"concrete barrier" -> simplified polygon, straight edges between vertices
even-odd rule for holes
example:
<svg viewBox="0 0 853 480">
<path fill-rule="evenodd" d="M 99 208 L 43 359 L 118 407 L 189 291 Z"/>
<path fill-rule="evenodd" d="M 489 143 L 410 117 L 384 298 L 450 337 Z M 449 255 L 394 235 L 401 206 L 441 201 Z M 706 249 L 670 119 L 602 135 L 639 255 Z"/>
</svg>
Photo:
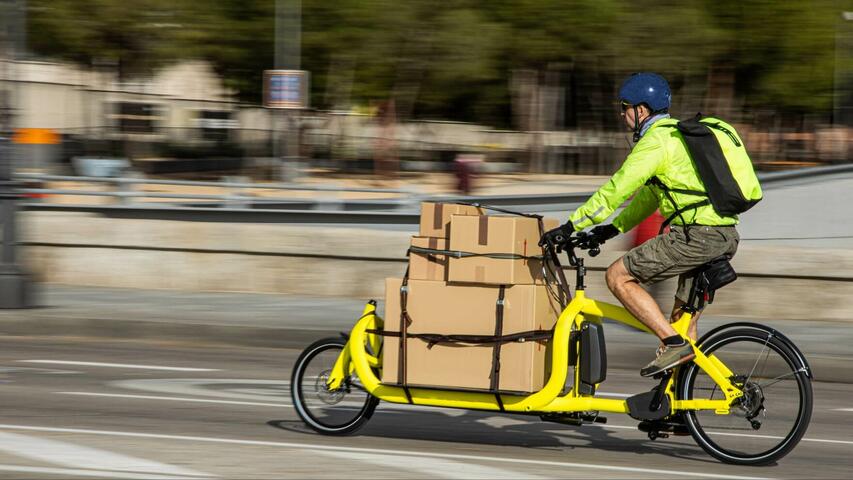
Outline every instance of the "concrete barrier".
<svg viewBox="0 0 853 480">
<path fill-rule="evenodd" d="M 196 291 L 254 292 L 366 298 L 382 298 L 385 277 L 402 275 L 405 270 L 405 252 L 412 232 L 277 224 L 229 223 L 120 219 L 85 213 L 32 211 L 22 214 L 23 260 L 37 281 L 76 285 Z M 740 276 L 738 282 L 719 291 L 710 314 L 768 318 L 847 320 L 853 311 L 853 251 L 754 246 L 744 243 L 733 263 Z M 612 301 L 600 271 L 622 255 L 616 244 L 589 262 L 588 295 Z M 671 281 L 663 287 L 666 304 L 675 288 Z"/>
</svg>

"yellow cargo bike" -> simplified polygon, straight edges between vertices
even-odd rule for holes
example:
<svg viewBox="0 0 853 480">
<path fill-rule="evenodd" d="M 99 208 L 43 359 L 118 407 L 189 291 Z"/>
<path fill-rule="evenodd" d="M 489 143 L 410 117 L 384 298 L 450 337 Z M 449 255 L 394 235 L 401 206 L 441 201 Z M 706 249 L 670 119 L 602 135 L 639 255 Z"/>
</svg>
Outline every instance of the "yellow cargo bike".
<svg viewBox="0 0 853 480">
<path fill-rule="evenodd" d="M 550 286 L 562 292 L 564 307 L 550 335 L 551 362 L 549 379 L 540 391 L 526 395 L 429 388 L 381 383 L 383 332 L 383 319 L 377 314 L 375 301 L 370 301 L 348 336 L 321 340 L 308 347 L 297 360 L 292 374 L 291 389 L 295 409 L 307 426 L 324 435 L 343 435 L 353 433 L 371 417 L 379 401 L 526 415 L 573 426 L 606 421 L 601 413 L 622 413 L 640 421 L 639 427 L 652 440 L 672 434 L 691 435 L 706 453 L 728 464 L 759 465 L 773 463 L 795 448 L 808 427 L 812 410 L 811 370 L 804 356 L 790 340 L 777 330 L 755 323 L 737 322 L 715 328 L 693 343 L 695 360 L 654 377 L 660 381 L 654 389 L 625 399 L 596 397 L 596 391 L 606 376 L 606 353 L 601 319 L 608 318 L 647 333 L 651 331 L 623 308 L 586 297 L 584 260 L 575 250 L 586 250 L 592 257 L 600 253 L 600 244 L 582 232 L 543 247 L 543 261 Z M 727 259 L 718 259 L 694 270 L 695 280 L 684 315 L 672 327 L 685 338 L 693 314 L 713 300 L 715 290 L 737 278 Z M 557 255 L 565 251 L 576 273 L 576 288 L 571 296 Z"/>
</svg>

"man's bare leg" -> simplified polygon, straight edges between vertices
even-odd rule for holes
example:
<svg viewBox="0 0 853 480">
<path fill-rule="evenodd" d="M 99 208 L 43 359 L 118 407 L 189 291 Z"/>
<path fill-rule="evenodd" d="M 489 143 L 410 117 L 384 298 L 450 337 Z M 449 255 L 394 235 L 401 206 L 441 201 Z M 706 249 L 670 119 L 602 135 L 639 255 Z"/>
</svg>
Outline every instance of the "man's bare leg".
<svg viewBox="0 0 853 480">
<path fill-rule="evenodd" d="M 688 335 L 694 342 L 697 340 L 698 332 L 698 320 L 702 313 L 702 309 L 693 314 L 688 330 Z M 686 303 L 676 297 L 670 319 L 671 324 L 672 323 L 676 322 L 684 313 L 682 309 Z"/>
<path fill-rule="evenodd" d="M 631 314 L 648 327 L 662 340 L 677 334 L 668 321 L 652 296 L 640 286 L 638 281 L 631 276 L 624 265 L 622 257 L 621 257 L 608 268 L 605 278 L 610 291 L 615 295 Z"/>
</svg>

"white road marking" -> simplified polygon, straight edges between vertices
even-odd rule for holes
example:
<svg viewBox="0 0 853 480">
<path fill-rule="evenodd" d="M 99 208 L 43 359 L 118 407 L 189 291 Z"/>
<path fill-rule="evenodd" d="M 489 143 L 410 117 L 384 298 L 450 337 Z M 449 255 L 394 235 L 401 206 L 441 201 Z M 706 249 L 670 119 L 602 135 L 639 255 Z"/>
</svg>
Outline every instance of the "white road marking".
<svg viewBox="0 0 853 480">
<path fill-rule="evenodd" d="M 178 395 L 188 397 L 196 396 L 205 397 L 214 397 L 249 401 L 270 400 L 275 400 L 284 396 L 289 396 L 289 383 L 275 380 L 218 379 L 192 378 L 167 378 L 165 379 L 141 379 L 114 381 L 109 383 L 110 386 L 127 389 L 166 394 Z M 269 387 L 267 395 L 248 394 L 235 392 L 227 390 L 204 388 L 208 386 L 220 386 L 222 385 L 244 386 L 249 385 L 261 385 Z"/>
<path fill-rule="evenodd" d="M 114 386 L 133 389 L 169 393 L 182 393 L 186 395 L 214 396 L 257 400 L 262 395 L 210 390 L 203 388 L 203 385 L 240 384 L 271 385 L 280 387 L 270 389 L 270 396 L 284 394 L 289 382 L 269 380 L 209 379 L 146 379 L 142 380 L 130 380 L 111 382 Z M 417 410 L 439 412 L 451 416 L 459 416 L 464 415 L 468 412 L 463 409 L 452 409 L 439 407 L 415 406 L 400 404 L 380 403 L 380 410 L 397 412 L 402 411 L 413 411 Z M 853 445 L 853 441 L 826 439 L 804 438 L 800 441 L 849 445 Z M 621 426 L 611 425 L 594 425 L 601 428 L 624 429 L 636 430 L 636 426 Z M 746 436 L 757 438 L 782 438 L 768 436 L 732 433 L 720 433 L 721 435 Z M 600 392 L 601 395 L 619 397 L 632 395 L 618 393 Z M 276 403 L 268 406 L 293 408 L 292 404 Z M 157 399 L 169 400 L 173 397 L 150 398 Z M 258 406 L 265 406 L 258 402 L 251 402 Z"/>
<path fill-rule="evenodd" d="M 709 434 L 725 436 L 733 436 L 754 438 L 777 439 L 785 438 L 780 436 L 761 435 L 753 434 L 748 434 L 725 432 L 720 432 L 708 431 Z M 849 445 L 853 445 L 853 441 L 826 439 L 806 438 L 802 438 L 801 441 Z M 637 430 L 637 426 L 607 425 L 594 425 L 600 428 L 611 429 L 620 429 Z"/>
<path fill-rule="evenodd" d="M 633 396 L 637 394 L 612 393 L 614 392 L 600 392 L 600 391 L 595 393 L 595 397 L 598 398 L 614 397 L 621 398 L 628 398 Z"/>
<path fill-rule="evenodd" d="M 88 366 L 112 368 L 138 369 L 172 371 L 195 372 L 206 372 L 221 371 L 217 369 L 199 368 L 159 366 L 132 364 L 109 363 L 77 361 L 57 360 L 40 360 L 19 360 L 19 362 L 26 363 L 53 364 L 67 365 Z"/>
<path fill-rule="evenodd" d="M 833 411 L 849 412 L 853 412 L 853 408 L 841 408 L 837 409 L 833 409 Z"/>
<path fill-rule="evenodd" d="M 267 403 L 225 400 L 202 399 L 196 398 L 174 397 L 122 394 L 96 393 L 94 392 L 53 392 L 58 394 L 84 396 L 106 397 L 136 399 L 173 401 L 194 402 L 207 403 L 228 404 L 269 407 L 282 408 L 292 408 L 292 404 L 276 403 Z"/>
<path fill-rule="evenodd" d="M 178 395 L 185 397 L 213 397 L 245 400 L 257 403 L 264 400 L 275 400 L 283 397 L 290 398 L 290 382 L 273 380 L 219 379 L 191 378 L 168 378 L 166 379 L 143 379 L 112 381 L 108 385 L 113 387 L 150 392 Z M 379 410 L 397 412 L 426 411 L 441 412 L 448 416 L 454 417 L 466 415 L 467 411 L 459 409 L 451 409 L 439 407 L 419 406 L 413 406 L 400 404 L 380 403 Z M 206 388 L 208 386 L 221 386 L 223 385 L 236 385 L 241 387 L 236 389 L 221 390 Z M 244 387 L 248 385 L 266 386 L 270 388 L 252 388 L 248 393 Z M 288 408 L 293 408 L 292 404 L 276 403 L 274 407 L 284 406 Z"/>
<path fill-rule="evenodd" d="M 138 438 L 145 438 L 227 444 L 276 447 L 300 450 L 343 452 L 370 454 L 376 453 L 376 449 L 310 444 L 222 438 L 214 437 L 187 436 L 113 431 L 0 424 L 0 429 L 13 430 L 56 432 Z M 535 465 L 565 468 L 582 468 L 594 470 L 614 471 L 684 477 L 729 479 L 736 480 L 750 480 L 766 478 L 728 475 L 683 471 L 671 469 L 655 469 L 579 463 L 489 456 L 423 452 L 404 450 L 386 450 L 387 454 L 406 455 L 416 457 L 506 463 L 525 465 Z"/>
<path fill-rule="evenodd" d="M 434 477 L 453 479 L 530 479 L 534 480 L 544 478 L 532 474 L 475 464 L 470 462 L 463 462 L 434 458 L 426 458 L 407 455 L 372 453 L 345 452 L 318 451 L 317 453 L 351 461 L 365 462 L 385 468 L 413 471 L 427 478 Z"/>
<path fill-rule="evenodd" d="M 227 400 L 204 399 L 200 398 L 142 395 L 120 394 L 93 392 L 67 391 L 66 392 L 61 391 L 52 393 L 63 395 L 67 395 L 133 399 L 150 400 L 173 401 L 221 404 L 227 404 L 251 406 L 278 408 L 293 408 L 293 405 L 288 403 L 273 403 Z M 380 406 L 383 411 L 395 413 L 402 411 L 410 412 L 413 411 L 431 411 L 446 414 L 450 416 L 459 416 L 467 414 L 464 410 L 456 409 L 449 409 L 437 407 L 385 404 Z M 351 406 L 356 407 L 361 406 L 353 402 Z"/>
<path fill-rule="evenodd" d="M 0 471 L 6 472 L 29 473 L 54 475 L 67 477 L 72 476 L 118 479 L 139 480 L 182 480 L 197 479 L 197 477 L 154 475 L 146 473 L 132 473 L 122 472 L 102 471 L 87 469 L 77 469 L 42 467 L 36 467 L 16 465 L 6 465 L 0 464 Z"/>
<path fill-rule="evenodd" d="M 28 373 L 52 375 L 77 374 L 81 374 L 84 372 L 69 370 L 48 369 L 32 367 L 0 367 L 0 374 L 19 373 Z"/>
<path fill-rule="evenodd" d="M 108 471 L 113 474 L 118 472 L 139 473 L 199 478 L 209 478 L 211 475 L 194 470 L 112 452 L 56 440 L 33 437 L 16 433 L 0 432 L 0 450 L 13 455 L 29 459 L 77 469 Z"/>
</svg>

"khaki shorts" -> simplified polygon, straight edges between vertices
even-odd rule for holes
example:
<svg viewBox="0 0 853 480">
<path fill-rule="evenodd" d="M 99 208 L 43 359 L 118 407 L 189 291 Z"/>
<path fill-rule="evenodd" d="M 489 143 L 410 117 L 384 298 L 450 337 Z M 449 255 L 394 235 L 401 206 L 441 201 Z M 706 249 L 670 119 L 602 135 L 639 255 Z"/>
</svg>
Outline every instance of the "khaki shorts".
<svg viewBox="0 0 853 480">
<path fill-rule="evenodd" d="M 739 236 L 734 226 L 697 226 L 673 226 L 670 232 L 655 237 L 629 251 L 623 258 L 624 265 L 633 278 L 644 284 L 652 284 L 675 276 L 679 276 L 676 298 L 687 302 L 692 284 L 692 278 L 686 278 L 685 273 L 711 260 L 724 255 L 734 256 L 739 242 Z M 685 231 L 689 234 L 689 241 Z"/>
</svg>

